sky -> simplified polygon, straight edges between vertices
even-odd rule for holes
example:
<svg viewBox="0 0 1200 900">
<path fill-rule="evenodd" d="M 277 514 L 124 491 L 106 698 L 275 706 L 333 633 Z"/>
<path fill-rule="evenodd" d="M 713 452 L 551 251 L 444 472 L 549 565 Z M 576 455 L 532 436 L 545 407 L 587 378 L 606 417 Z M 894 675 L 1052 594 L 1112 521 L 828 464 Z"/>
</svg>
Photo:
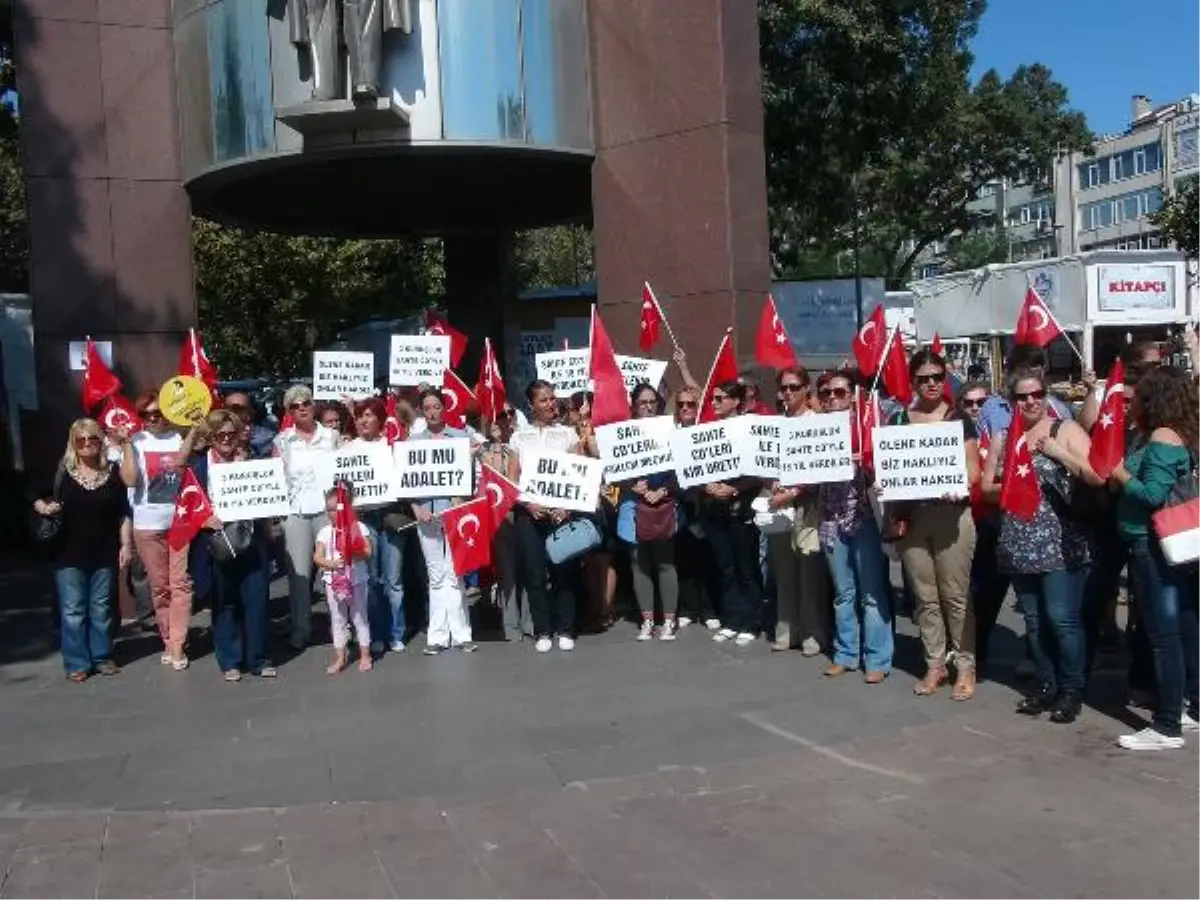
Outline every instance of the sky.
<svg viewBox="0 0 1200 900">
<path fill-rule="evenodd" d="M 1129 125 L 1131 96 L 1137 94 L 1149 95 L 1155 107 L 1200 92 L 1200 4 L 1195 0 L 990 0 L 972 47 L 975 58 L 975 78 L 991 67 L 1008 77 L 1019 64 L 1041 62 L 1049 67 L 1058 81 L 1067 87 L 1070 105 L 1086 114 L 1089 126 L 1095 134 L 1120 133 Z"/>
</svg>

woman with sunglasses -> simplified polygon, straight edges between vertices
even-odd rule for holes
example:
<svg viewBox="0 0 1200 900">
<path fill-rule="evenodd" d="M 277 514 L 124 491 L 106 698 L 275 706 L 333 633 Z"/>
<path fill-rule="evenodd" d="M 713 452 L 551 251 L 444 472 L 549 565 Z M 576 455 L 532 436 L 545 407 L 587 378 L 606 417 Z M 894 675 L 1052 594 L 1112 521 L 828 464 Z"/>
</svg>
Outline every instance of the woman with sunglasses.
<svg viewBox="0 0 1200 900">
<path fill-rule="evenodd" d="M 496 529 L 492 546 L 495 572 L 497 577 L 495 603 L 501 614 L 505 640 L 511 642 L 532 639 L 534 634 L 528 600 L 518 586 L 516 544 L 512 512 L 510 511 Z M 480 422 L 481 429 L 488 437 L 479 449 L 478 459 L 481 465 L 485 465 L 506 478 L 517 456 L 509 443 L 516 423 L 515 410 L 506 402 L 493 422 Z"/>
<path fill-rule="evenodd" d="M 1009 397 L 1021 422 L 1040 488 L 1040 505 L 1028 522 L 1001 510 L 997 554 L 1000 571 L 1010 576 L 1025 619 L 1027 648 L 1037 673 L 1037 688 L 1017 706 L 1017 712 L 1036 717 L 1049 710 L 1051 721 L 1064 724 L 1074 721 L 1080 712 L 1086 677 L 1085 644 L 1081 621 L 1083 590 L 1090 555 L 1087 525 L 1070 513 L 1071 498 L 1080 483 L 1100 484 L 1088 461 L 1090 442 L 1085 431 L 1073 422 L 1059 422 L 1049 415 L 1048 391 L 1040 369 L 1016 370 L 1009 379 Z M 1007 431 L 993 438 L 984 468 L 982 488 L 984 496 L 998 503 L 1003 479 L 1012 475 L 1003 471 Z"/>
<path fill-rule="evenodd" d="M 294 385 L 285 392 L 283 400 L 285 410 L 293 423 L 276 437 L 273 455 L 283 459 L 288 483 L 291 512 L 284 521 L 285 563 L 288 578 L 291 625 L 290 646 L 301 651 L 311 639 L 311 619 L 313 560 L 317 534 L 326 522 L 324 493 L 319 482 L 318 471 L 324 458 L 340 447 L 341 435 L 316 420 L 311 390 L 306 385 Z"/>
<path fill-rule="evenodd" d="M 770 504 L 772 509 L 790 507 L 796 510 L 796 526 L 788 532 L 768 536 L 769 551 L 775 578 L 777 610 L 773 649 L 779 651 L 799 648 L 804 656 L 817 656 L 829 642 L 831 603 L 828 572 L 819 541 L 813 495 L 800 487 L 781 487 L 776 481 L 771 487 Z M 812 415 L 809 405 L 810 375 L 804 368 L 794 367 L 782 370 L 777 377 L 777 389 L 782 399 L 782 414 L 787 417 Z"/>
<path fill-rule="evenodd" d="M 893 511 L 905 525 L 898 544 L 904 572 L 915 598 L 914 618 L 919 626 L 927 671 L 925 677 L 913 688 L 916 695 L 932 695 L 948 680 L 947 664 L 953 664 L 957 674 L 951 698 L 961 701 L 970 700 L 975 694 L 975 624 L 969 578 L 977 539 L 968 496 L 947 496 L 940 499 L 915 501 L 899 504 Z M 910 360 L 909 371 L 916 398 L 911 408 L 901 411 L 890 424 L 909 425 L 935 424 L 950 420 L 961 420 L 963 428 L 968 486 L 979 483 L 978 436 L 972 419 L 959 415 L 944 394 L 947 371 L 945 359 L 928 348 L 917 351 Z"/>
<path fill-rule="evenodd" d="M 134 403 L 145 429 L 131 439 L 138 474 L 131 499 L 134 545 L 147 574 L 156 621 L 164 647 L 160 662 L 180 672 L 189 666 L 185 650 L 192 611 L 193 585 L 189 570 L 189 548 L 173 549 L 168 544 L 167 533 L 173 519 L 176 498 L 181 482 L 182 473 L 178 458 L 183 448 L 183 437 L 164 417 L 159 406 L 157 392 L 150 391 L 139 396 Z"/>
<path fill-rule="evenodd" d="M 77 419 L 70 427 L 66 449 L 55 475 L 53 488 L 33 504 L 40 516 L 57 518 L 61 522 L 53 559 L 61 623 L 60 647 L 67 679 L 80 684 L 93 674 L 114 675 L 120 670 L 112 660 L 111 595 L 117 568 L 130 564 L 133 550 L 128 494 L 132 479 L 122 478 L 122 467 L 107 460 L 100 424 L 90 419 Z"/>
<path fill-rule="evenodd" d="M 408 636 L 404 597 L 403 571 L 404 547 L 409 537 L 408 530 L 398 530 L 413 522 L 411 504 L 406 501 L 386 501 L 360 504 L 354 506 L 360 522 L 367 530 L 373 548 L 370 557 L 365 560 L 369 575 L 368 616 L 373 637 L 372 652 L 378 655 L 386 648 L 393 652 L 403 652 Z M 371 448 L 386 446 L 386 404 L 381 398 L 373 397 L 347 403 L 356 437 L 342 446 L 350 449 L 360 446 Z"/>
<path fill-rule="evenodd" d="M 855 473 L 850 481 L 819 484 L 816 488 L 819 539 L 834 587 L 833 611 L 834 629 L 832 660 L 825 673 L 829 677 L 837 677 L 862 668 L 867 684 L 880 684 L 890 674 L 893 656 L 892 597 L 886 578 L 887 566 L 878 525 L 869 502 L 869 472 L 857 458 Z M 848 370 L 826 371 L 817 380 L 817 395 L 825 413 L 854 411 L 854 374 Z"/>
<path fill-rule="evenodd" d="M 692 488 L 681 494 L 682 522 L 675 539 L 675 560 L 679 591 L 679 613 L 677 624 L 682 628 L 696 621 L 702 622 L 708 630 L 714 632 L 720 628 L 720 622 L 713 608 L 713 576 L 710 557 L 699 521 L 699 503 L 703 493 L 701 488 Z M 697 424 L 701 392 L 700 388 L 691 385 L 678 389 L 673 400 L 676 427 L 688 427 Z M 686 371 L 686 359 L 681 350 L 676 352 L 676 361 Z"/>
<path fill-rule="evenodd" d="M 712 640 L 719 642 L 733 640 L 740 648 L 755 642 L 761 626 L 762 599 L 761 570 L 759 563 L 759 533 L 753 524 L 752 501 L 758 494 L 762 484 L 761 478 L 741 477 L 707 484 L 701 487 L 700 520 L 712 558 L 716 566 L 722 593 L 722 627 L 716 631 Z M 744 387 L 735 380 L 715 387 L 712 397 L 715 416 L 720 421 L 739 415 L 746 398 Z"/>
</svg>

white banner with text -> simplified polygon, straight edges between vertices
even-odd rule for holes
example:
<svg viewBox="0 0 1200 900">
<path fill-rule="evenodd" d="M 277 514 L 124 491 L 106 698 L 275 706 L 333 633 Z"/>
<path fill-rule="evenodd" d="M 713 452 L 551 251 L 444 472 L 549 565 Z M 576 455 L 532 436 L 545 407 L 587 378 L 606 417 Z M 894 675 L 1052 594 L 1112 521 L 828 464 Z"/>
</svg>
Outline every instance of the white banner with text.
<svg viewBox="0 0 1200 900">
<path fill-rule="evenodd" d="M 669 437 L 676 428 L 671 416 L 657 416 L 600 426 L 594 430 L 600 459 L 604 466 L 604 479 L 609 483 L 641 478 L 650 474 L 673 470 L 675 466 Z"/>
<path fill-rule="evenodd" d="M 283 459 L 278 458 L 208 465 L 209 499 L 217 518 L 226 523 L 266 518 L 287 517 L 291 511 Z"/>
<path fill-rule="evenodd" d="M 412 440 L 396 443 L 393 447 L 395 456 L 396 472 L 394 487 L 396 496 L 403 498 L 427 498 L 468 497 L 473 494 L 473 463 L 469 438 L 443 438 L 445 439 Z"/>
<path fill-rule="evenodd" d="M 873 430 L 874 465 L 881 502 L 901 500 L 934 499 L 950 496 L 966 498 L 969 492 L 966 469 L 964 433 L 961 420 L 931 424 L 879 427 Z"/>
</svg>

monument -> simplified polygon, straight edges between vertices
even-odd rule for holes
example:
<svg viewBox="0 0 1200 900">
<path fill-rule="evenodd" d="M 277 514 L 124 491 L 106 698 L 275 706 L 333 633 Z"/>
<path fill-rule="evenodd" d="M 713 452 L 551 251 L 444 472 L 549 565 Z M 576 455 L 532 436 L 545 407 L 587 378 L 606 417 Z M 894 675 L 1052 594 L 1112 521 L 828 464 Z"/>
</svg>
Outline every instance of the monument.
<svg viewBox="0 0 1200 900">
<path fill-rule="evenodd" d="M 292 44 L 307 47 L 313 89 L 312 100 L 331 100 L 345 96 L 340 76 L 341 44 L 338 26 L 340 5 L 342 29 L 348 60 L 349 97 L 354 101 L 373 100 L 378 97 L 382 68 L 382 44 L 384 31 L 395 30 L 410 33 L 412 28 L 409 0 L 288 0 L 287 13 Z"/>
</svg>

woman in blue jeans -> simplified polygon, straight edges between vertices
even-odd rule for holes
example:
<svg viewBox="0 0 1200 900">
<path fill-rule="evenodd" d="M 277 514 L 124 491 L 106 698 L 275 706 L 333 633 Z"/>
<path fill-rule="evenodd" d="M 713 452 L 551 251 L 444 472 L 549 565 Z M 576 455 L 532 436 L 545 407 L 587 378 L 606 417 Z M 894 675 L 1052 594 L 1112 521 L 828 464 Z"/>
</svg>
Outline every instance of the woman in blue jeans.
<svg viewBox="0 0 1200 900">
<path fill-rule="evenodd" d="M 862 668 L 866 684 L 880 684 L 891 672 L 894 645 L 890 587 L 883 578 L 887 568 L 880 534 L 868 497 L 867 473 L 860 465 L 851 481 L 820 484 L 816 487 L 819 516 L 818 533 L 834 584 L 834 634 L 832 663 L 824 675 L 834 677 Z M 837 372 L 823 374 L 817 381 L 817 396 L 826 413 L 849 410 L 853 395 L 853 378 L 849 373 Z"/>
<path fill-rule="evenodd" d="M 1140 433 L 1149 439 L 1138 445 L 1112 473 L 1111 479 L 1122 488 L 1117 507 L 1118 528 L 1130 551 L 1130 567 L 1142 623 L 1151 646 L 1158 689 L 1157 703 L 1150 727 L 1119 737 L 1119 745 L 1130 750 L 1176 749 L 1183 746 L 1183 732 L 1200 729 L 1200 681 L 1198 677 L 1197 566 L 1171 566 L 1165 559 L 1150 519 L 1166 502 L 1173 486 L 1194 471 L 1200 443 L 1197 420 L 1200 416 L 1196 383 L 1189 374 L 1173 368 L 1159 368 L 1139 380 L 1129 410 Z"/>
<path fill-rule="evenodd" d="M 34 508 L 39 515 L 59 518 L 61 525 L 53 561 L 61 618 L 61 651 L 67 679 L 80 684 L 94 674 L 115 675 L 119 670 L 112 658 L 110 595 L 118 565 L 125 567 L 132 560 L 132 529 L 126 482 L 121 467 L 107 460 L 100 425 L 92 419 L 79 419 L 70 426 L 67 447 L 47 497 L 35 501 Z M 114 437 L 122 447 L 123 462 L 129 462 L 130 452 L 127 436 L 122 432 Z"/>
</svg>

